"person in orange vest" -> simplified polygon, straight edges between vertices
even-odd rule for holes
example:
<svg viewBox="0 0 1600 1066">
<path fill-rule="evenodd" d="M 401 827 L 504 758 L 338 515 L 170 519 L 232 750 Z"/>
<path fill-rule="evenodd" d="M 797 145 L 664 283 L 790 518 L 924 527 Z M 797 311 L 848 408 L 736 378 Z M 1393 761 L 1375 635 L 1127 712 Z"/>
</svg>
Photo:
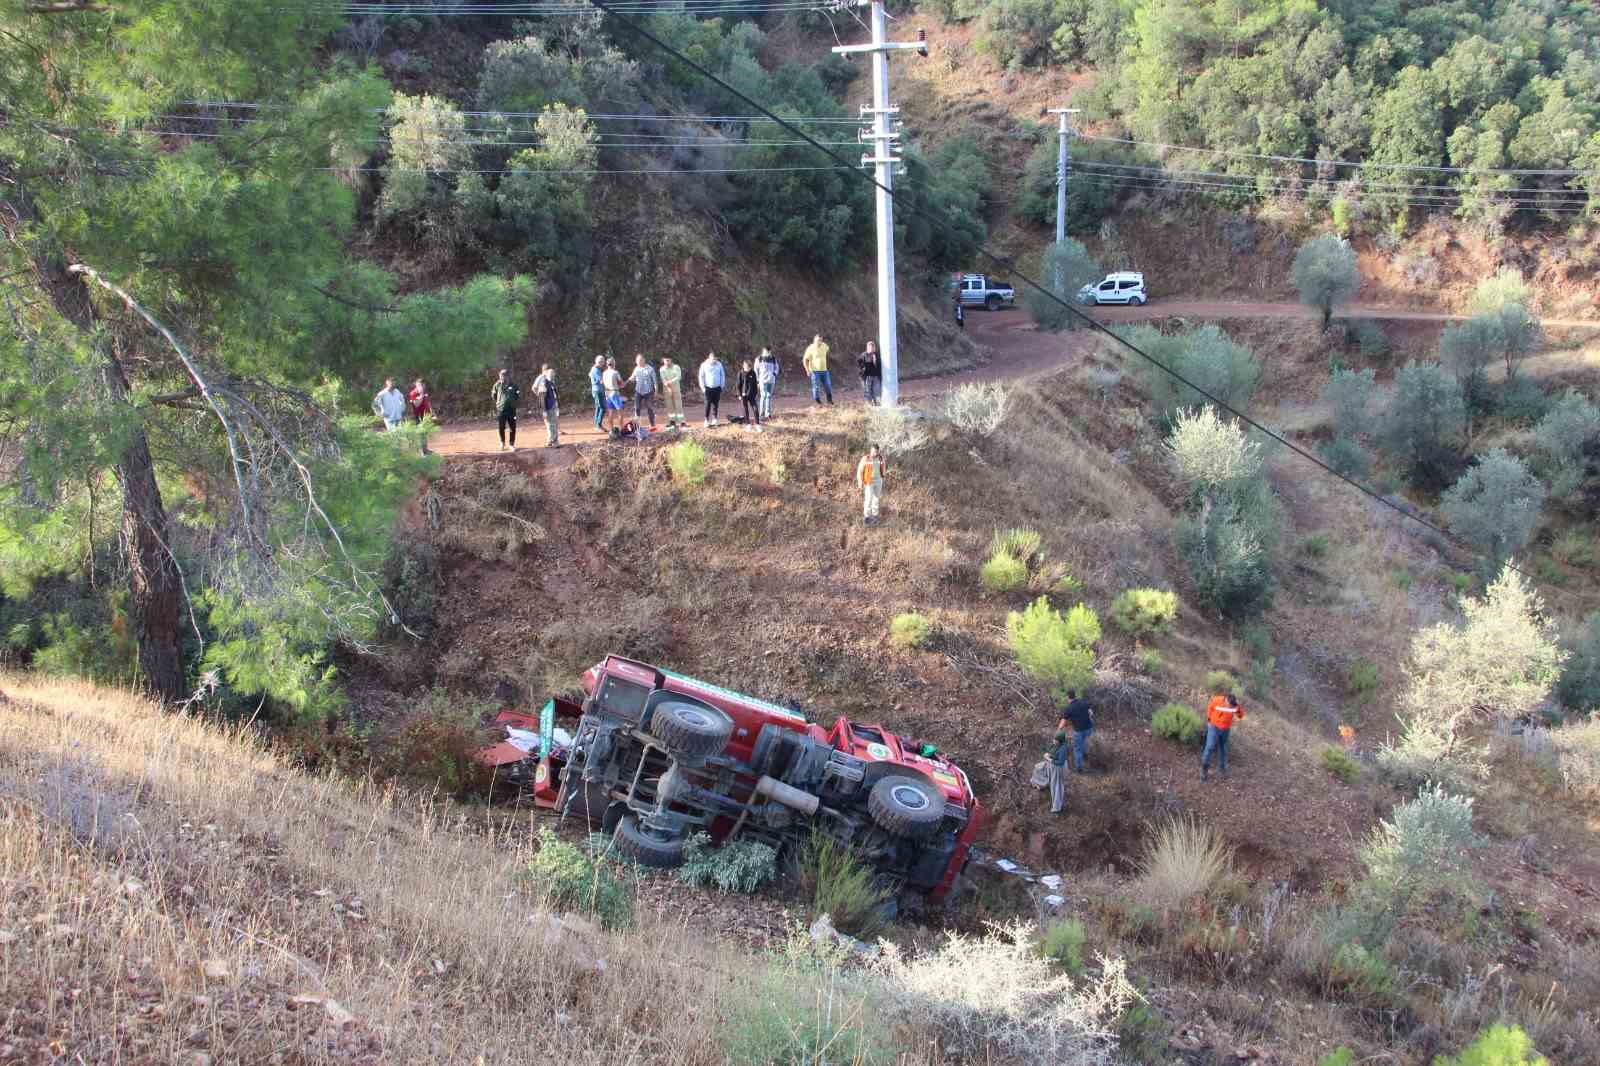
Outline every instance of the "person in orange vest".
<svg viewBox="0 0 1600 1066">
<path fill-rule="evenodd" d="M 1207 780 L 1213 752 L 1219 755 L 1220 772 L 1223 778 L 1228 778 L 1227 750 L 1231 727 L 1245 715 L 1233 692 L 1213 696 L 1207 707 L 1207 733 L 1201 760 L 1201 771 L 1202 781 Z"/>
<path fill-rule="evenodd" d="M 856 475 L 857 484 L 863 489 L 863 504 L 864 524 L 872 525 L 878 521 L 881 500 L 885 479 L 885 467 L 879 447 L 873 444 L 866 456 L 862 458 L 858 464 Z"/>
</svg>

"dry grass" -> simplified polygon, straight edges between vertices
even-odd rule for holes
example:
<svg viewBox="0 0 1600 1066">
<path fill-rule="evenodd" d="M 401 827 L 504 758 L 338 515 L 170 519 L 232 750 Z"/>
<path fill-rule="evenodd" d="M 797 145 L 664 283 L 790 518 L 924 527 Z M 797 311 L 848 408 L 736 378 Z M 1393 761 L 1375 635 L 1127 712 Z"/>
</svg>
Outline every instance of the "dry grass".
<svg viewBox="0 0 1600 1066">
<path fill-rule="evenodd" d="M 473 819 L 409 796 L 297 772 L 246 734 L 159 712 L 139 699 L 85 685 L 0 675 L 0 760 L 6 783 L 0 797 L 0 999 L 13 1007 L 0 1022 L 0 1057 L 8 1061 L 109 1062 L 511 1062 L 550 1052 L 577 1063 L 720 1062 L 714 1033 L 724 1006 L 751 983 L 750 962 L 674 927 L 647 923 L 625 936 L 555 927 L 522 870 L 530 856 L 528 831 L 517 823 Z"/>
<path fill-rule="evenodd" d="M 1140 865 L 1139 887 L 1142 898 L 1155 907 L 1172 908 L 1203 895 L 1232 871 L 1232 851 L 1213 828 L 1190 817 L 1171 817 L 1157 825 L 1146 845 Z"/>
</svg>

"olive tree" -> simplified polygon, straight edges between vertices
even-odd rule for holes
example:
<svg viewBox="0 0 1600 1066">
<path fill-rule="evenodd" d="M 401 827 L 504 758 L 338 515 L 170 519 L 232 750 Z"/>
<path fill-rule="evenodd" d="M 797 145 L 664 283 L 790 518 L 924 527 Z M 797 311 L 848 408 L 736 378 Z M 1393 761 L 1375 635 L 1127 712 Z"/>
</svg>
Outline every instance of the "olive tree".
<svg viewBox="0 0 1600 1066">
<path fill-rule="evenodd" d="M 1140 368 L 1158 420 L 1169 425 L 1179 410 L 1209 404 L 1213 398 L 1236 410 L 1246 411 L 1259 384 L 1261 367 L 1253 352 L 1230 338 L 1214 324 L 1197 329 L 1164 334 L 1150 326 L 1139 327 L 1123 335 L 1161 365 L 1142 363 Z M 1199 388 L 1178 381 L 1168 370 Z"/>
<path fill-rule="evenodd" d="M 1438 364 L 1410 362 L 1395 374 L 1395 390 L 1379 433 L 1380 443 L 1395 464 L 1403 468 L 1413 484 L 1436 485 L 1447 479 L 1457 466 L 1466 428 L 1466 406 L 1460 384 Z"/>
<path fill-rule="evenodd" d="M 1586 449 L 1600 441 L 1600 408 L 1576 390 L 1569 390 L 1536 425 L 1533 431 L 1537 467 L 1549 482 L 1552 495 L 1561 499 L 1573 496 L 1584 482 L 1587 469 Z"/>
<path fill-rule="evenodd" d="M 1312 239 L 1301 246 L 1292 264 L 1292 277 L 1303 303 L 1321 311 L 1323 329 L 1328 328 L 1335 307 L 1349 301 L 1359 289 L 1360 281 L 1355 252 L 1348 242 L 1332 235 L 1323 235 Z"/>
<path fill-rule="evenodd" d="M 1074 304 L 1082 285 L 1098 282 L 1103 275 L 1100 265 L 1091 257 L 1082 243 L 1071 238 L 1049 245 L 1042 257 L 1040 276 L 1041 283 L 1051 296 L 1030 288 L 1024 298 L 1025 307 L 1036 323 L 1048 330 L 1071 329 L 1077 318 L 1066 304 Z"/>
<path fill-rule="evenodd" d="M 1501 447 L 1488 452 L 1443 495 L 1441 506 L 1450 529 L 1483 556 L 1482 562 L 1486 575 L 1497 572 L 1505 561 L 1525 547 L 1539 519 L 1546 492 L 1544 487 L 1527 469 L 1523 461 Z"/>
<path fill-rule="evenodd" d="M 1219 417 L 1213 407 L 1179 411 L 1165 443 L 1176 473 L 1189 489 L 1186 516 L 1177 527 L 1177 545 L 1194 581 L 1198 601 L 1229 617 L 1245 617 L 1269 604 L 1273 585 L 1271 558 L 1278 534 L 1278 510 L 1264 475 L 1264 456 L 1260 443 L 1251 439 L 1237 422 Z"/>
<path fill-rule="evenodd" d="M 1468 729 L 1473 722 L 1488 718 L 1513 719 L 1530 713 L 1549 695 L 1567 655 L 1559 646 L 1553 624 L 1545 616 L 1540 598 L 1525 585 L 1520 574 L 1507 566 L 1487 589 L 1483 599 L 1464 598 L 1459 622 L 1442 622 L 1424 629 L 1413 638 L 1398 715 L 1403 731 L 1379 753 L 1381 765 L 1405 778 L 1456 781 L 1480 775 L 1484 770 L 1483 754 L 1470 740 Z"/>
</svg>

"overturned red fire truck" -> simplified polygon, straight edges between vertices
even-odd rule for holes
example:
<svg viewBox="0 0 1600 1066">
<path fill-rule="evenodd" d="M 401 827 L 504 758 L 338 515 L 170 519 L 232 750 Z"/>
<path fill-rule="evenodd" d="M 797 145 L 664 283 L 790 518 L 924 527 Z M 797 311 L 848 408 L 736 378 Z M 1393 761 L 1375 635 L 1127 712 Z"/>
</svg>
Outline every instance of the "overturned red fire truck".
<svg viewBox="0 0 1600 1066">
<path fill-rule="evenodd" d="M 785 853 L 819 832 L 844 844 L 876 870 L 881 882 L 905 903 L 942 903 L 963 869 L 984 815 L 964 771 L 926 744 L 840 717 L 827 731 L 791 709 L 620 656 L 610 656 L 583 674 L 584 703 L 552 698 L 537 716 L 505 711 L 496 720 L 507 730 L 507 738 L 477 756 L 501 778 L 528 788 L 536 805 L 598 819 L 620 853 L 647 867 L 678 866 L 688 838 L 702 829 L 718 842 L 740 837 L 758 839 Z"/>
</svg>

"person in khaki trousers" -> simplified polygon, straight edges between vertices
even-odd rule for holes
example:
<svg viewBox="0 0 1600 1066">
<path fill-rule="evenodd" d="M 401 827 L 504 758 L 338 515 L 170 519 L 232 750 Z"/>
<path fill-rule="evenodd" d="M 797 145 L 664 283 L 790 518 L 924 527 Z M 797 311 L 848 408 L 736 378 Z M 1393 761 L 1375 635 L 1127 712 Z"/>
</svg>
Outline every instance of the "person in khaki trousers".
<svg viewBox="0 0 1600 1066">
<path fill-rule="evenodd" d="M 856 472 L 856 481 L 863 491 L 863 506 L 864 524 L 870 525 L 878 523 L 881 500 L 885 482 L 885 466 L 879 447 L 875 444 L 859 462 Z"/>
<path fill-rule="evenodd" d="M 658 374 L 663 399 L 665 403 L 669 427 L 682 430 L 685 422 L 682 395 L 682 368 L 674 363 L 671 358 L 663 358 Z"/>
</svg>

